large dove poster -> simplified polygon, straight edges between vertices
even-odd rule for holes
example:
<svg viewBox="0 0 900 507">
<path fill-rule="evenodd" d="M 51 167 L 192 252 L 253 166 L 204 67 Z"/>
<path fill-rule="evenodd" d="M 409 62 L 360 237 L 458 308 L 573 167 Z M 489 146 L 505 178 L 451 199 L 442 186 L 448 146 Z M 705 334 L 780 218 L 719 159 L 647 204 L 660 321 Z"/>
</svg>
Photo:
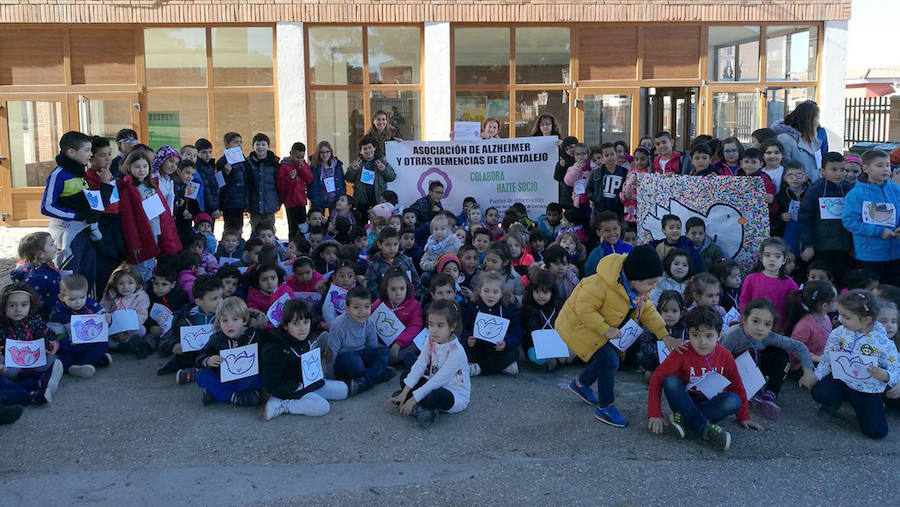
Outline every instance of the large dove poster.
<svg viewBox="0 0 900 507">
<path fill-rule="evenodd" d="M 638 180 L 637 203 L 637 231 L 639 244 L 664 238 L 660 221 L 665 214 L 672 214 L 680 217 L 684 228 L 688 219 L 694 216 L 702 218 L 706 224 L 706 236 L 720 247 L 726 256 L 735 260 L 745 272 L 750 270 L 755 262 L 760 243 L 769 236 L 769 220 L 768 209 L 763 199 L 765 194 L 763 180 L 757 177 L 738 177 L 716 176 L 701 177 L 689 176 L 665 176 L 657 174 L 640 174 Z"/>
</svg>

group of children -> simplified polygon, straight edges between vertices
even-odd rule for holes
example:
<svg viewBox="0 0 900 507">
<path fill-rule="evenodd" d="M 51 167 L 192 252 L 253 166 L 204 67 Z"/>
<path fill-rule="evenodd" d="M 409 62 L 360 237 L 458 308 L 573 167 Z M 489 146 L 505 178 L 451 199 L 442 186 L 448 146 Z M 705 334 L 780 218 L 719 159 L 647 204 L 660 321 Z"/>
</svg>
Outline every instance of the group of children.
<svg viewBox="0 0 900 507">
<path fill-rule="evenodd" d="M 647 372 L 649 429 L 659 434 L 664 428 L 659 397 L 663 392 L 673 412 L 668 422 L 680 437 L 692 432 L 726 450 L 732 436 L 717 423 L 733 413 L 744 428 L 763 429 L 750 418 L 750 408 L 769 420 L 779 417 L 778 395 L 785 379 L 794 378 L 831 414 L 846 400 L 855 408 L 863 434 L 878 439 L 888 433 L 884 404 L 900 398 L 900 371 L 895 347 L 900 289 L 879 282 L 891 281 L 900 252 L 895 210 L 900 198 L 884 152 L 868 152 L 860 161 L 865 178 L 849 191 L 837 153 L 823 158 L 823 178 L 812 184 L 785 163 L 777 188 L 767 195 L 775 231 L 785 231 L 762 242 L 756 268 L 747 276 L 706 234 L 704 220 L 666 215 L 660 220 L 665 239 L 637 247 L 633 222 L 637 172 L 673 172 L 685 155 L 671 152 L 671 137 L 660 132 L 654 151 L 641 146 L 633 155 L 614 145 L 601 145 L 595 167 L 584 145 L 563 142 L 560 163 L 573 156 L 561 183 L 571 187 L 571 204 L 552 203 L 534 220 L 520 203 L 502 211 L 467 197 L 460 214 L 442 208 L 443 184 L 430 181 L 427 195 L 403 208 L 385 184 L 397 176 L 383 157 L 383 141 L 367 135 L 360 142 L 360 155 L 345 172 L 324 141 L 306 164 L 303 144 L 294 144 L 289 158 L 278 163 L 262 133 L 254 137 L 254 151 L 240 161 L 233 150 L 214 163 L 209 141 L 153 152 L 129 137 L 119 147 L 125 154 L 110 162 L 108 143 L 72 131 L 61 138 L 57 169 L 49 177 L 42 208 L 52 219 L 50 233 L 32 233 L 19 244 L 20 263 L 0 295 L 0 340 L 46 341 L 46 366 L 4 370 L 0 380 L 4 417 L 14 421 L 22 405 L 53 402 L 63 373 L 86 378 L 112 363 L 112 352 L 144 358 L 154 353 L 165 359 L 157 373 L 200 388 L 203 402 L 262 407 L 265 421 L 282 414 L 325 415 L 331 401 L 359 395 L 403 372 L 390 402 L 427 428 L 439 412 L 462 412 L 470 402 L 471 376 L 518 373 L 520 364 L 548 372 L 564 364 L 583 363 L 583 372 L 568 385 L 604 423 L 620 427 L 629 421 L 614 405 L 616 371 L 627 367 Z M 726 138 L 723 158 L 712 172 L 710 147 L 694 143 L 690 173 L 763 177 L 770 190 L 770 148 L 750 148 L 733 158 Z M 73 315 L 114 314 L 133 310 L 139 325 L 96 343 L 73 343 L 70 323 Z M 249 346 L 258 351 L 258 373 L 227 381 L 222 368 L 240 360 L 231 350 Z M 765 382 L 748 400 L 736 363 L 746 351 Z M 836 356 L 862 361 L 870 375 L 854 383 L 832 375 Z M 538 352 L 535 342 L 548 336 L 535 331 L 555 331 L 571 353 L 550 358 Z M 272 214 L 288 200 L 289 238 L 278 240 Z M 184 331 L 212 325 L 215 329 L 201 347 L 187 347 Z M 843 213 L 816 213 L 821 198 L 842 197 Z M 307 370 L 311 350 L 321 361 L 321 376 Z M 241 230 L 244 211 L 249 211 L 252 234 L 246 241 Z M 241 148 L 240 135 L 226 134 L 226 148 Z M 226 222 L 219 239 L 212 233 L 218 216 Z M 838 227 L 852 242 L 836 245 Z M 799 205 L 782 208 L 782 193 Z M 791 276 L 806 277 L 799 289 Z M 165 188 L 173 180 L 171 201 Z"/>
</svg>

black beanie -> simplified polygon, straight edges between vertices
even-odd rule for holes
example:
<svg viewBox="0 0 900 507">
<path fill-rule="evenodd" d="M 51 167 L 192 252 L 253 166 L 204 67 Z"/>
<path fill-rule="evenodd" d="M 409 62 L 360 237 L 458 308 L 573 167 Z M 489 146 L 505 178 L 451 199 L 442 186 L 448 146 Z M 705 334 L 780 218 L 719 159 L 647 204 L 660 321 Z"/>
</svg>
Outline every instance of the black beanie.
<svg viewBox="0 0 900 507">
<path fill-rule="evenodd" d="M 654 278 L 661 277 L 663 273 L 663 268 L 662 263 L 654 247 L 647 245 L 643 245 L 635 248 L 628 254 L 624 263 L 623 267 L 626 278 L 630 281 L 643 280 Z"/>
</svg>

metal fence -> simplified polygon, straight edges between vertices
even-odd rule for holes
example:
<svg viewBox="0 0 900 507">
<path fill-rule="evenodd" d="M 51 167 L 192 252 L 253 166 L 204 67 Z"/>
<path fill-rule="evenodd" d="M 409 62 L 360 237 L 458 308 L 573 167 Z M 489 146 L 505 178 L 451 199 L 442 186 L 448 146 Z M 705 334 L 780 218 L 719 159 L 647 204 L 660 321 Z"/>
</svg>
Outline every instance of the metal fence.
<svg viewBox="0 0 900 507">
<path fill-rule="evenodd" d="M 851 98 L 845 98 L 845 126 L 844 130 L 845 150 L 857 142 L 888 142 L 890 138 L 890 121 L 891 99 L 888 95 L 883 97 Z"/>
</svg>

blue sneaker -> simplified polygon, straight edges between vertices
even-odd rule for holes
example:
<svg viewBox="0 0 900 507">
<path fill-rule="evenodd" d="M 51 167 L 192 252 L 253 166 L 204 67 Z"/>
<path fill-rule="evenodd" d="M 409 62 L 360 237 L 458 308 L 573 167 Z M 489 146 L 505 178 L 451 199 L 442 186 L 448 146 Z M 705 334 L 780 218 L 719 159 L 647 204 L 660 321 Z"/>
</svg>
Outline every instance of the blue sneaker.
<svg viewBox="0 0 900 507">
<path fill-rule="evenodd" d="M 569 390 L 580 397 L 584 401 L 588 404 L 594 406 L 598 405 L 598 400 L 594 394 L 592 388 L 588 386 L 580 386 L 576 379 L 571 380 L 569 384 Z"/>
<path fill-rule="evenodd" d="M 625 428 L 628 424 L 628 420 L 618 411 L 614 405 L 610 405 L 604 408 L 597 407 L 594 412 L 595 419 L 615 427 Z"/>
</svg>

